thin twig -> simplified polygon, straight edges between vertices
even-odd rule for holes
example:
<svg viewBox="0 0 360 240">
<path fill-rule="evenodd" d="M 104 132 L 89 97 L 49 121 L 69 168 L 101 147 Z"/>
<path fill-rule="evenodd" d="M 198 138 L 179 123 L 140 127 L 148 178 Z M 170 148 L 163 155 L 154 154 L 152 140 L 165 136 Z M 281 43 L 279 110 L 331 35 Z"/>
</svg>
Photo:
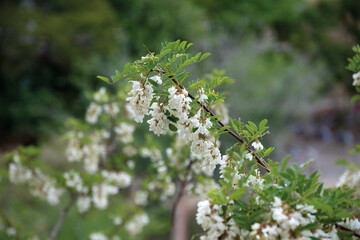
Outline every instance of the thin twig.
<svg viewBox="0 0 360 240">
<path fill-rule="evenodd" d="M 337 228 L 340 234 L 341 240 L 345 239 L 344 238 L 342 228 L 341 230 L 340 225 L 336 225 Z"/>
<path fill-rule="evenodd" d="M 11 227 L 15 229 L 16 230 L 15 234 L 15 238 L 19 240 L 20 238 L 19 234 L 18 232 L 9 218 L 5 213 L 6 212 L 0 211 L 0 214 L 2 219 L 8 227 Z"/>
<path fill-rule="evenodd" d="M 360 234 L 346 227 L 342 226 L 338 224 L 335 224 L 335 226 L 339 229 L 350 232 L 352 232 L 354 233 L 352 234 L 358 238 L 360 238 Z"/>
<path fill-rule="evenodd" d="M 62 226 L 63 222 L 68 214 L 70 210 L 73 206 L 74 205 L 77 198 L 77 196 L 76 195 L 72 195 L 70 200 L 68 204 L 66 206 L 60 213 L 59 217 L 55 225 L 52 230 L 49 238 L 48 239 L 48 240 L 52 240 L 55 239 L 58 234 L 60 229 Z"/>
<path fill-rule="evenodd" d="M 245 147 L 255 158 L 260 165 L 268 172 L 270 172 L 270 170 L 269 168 L 261 158 L 247 145 L 244 139 L 243 139 L 235 133 L 230 129 L 226 129 L 225 131 L 227 132 L 237 140 L 242 143 L 245 144 L 246 147 Z M 196 102 L 207 112 L 212 116 L 215 116 L 215 114 L 204 104 L 199 101 Z M 180 83 L 176 80 L 175 76 L 171 75 L 170 77 L 173 82 L 182 89 L 185 89 L 185 87 Z M 226 126 L 217 118 L 214 119 L 219 123 L 219 125 L 222 127 Z M 158 65 L 162 70 L 163 74 L 165 74 L 167 73 L 165 69 L 160 65 Z M 188 93 L 188 95 L 193 101 L 195 98 L 192 94 Z"/>
</svg>

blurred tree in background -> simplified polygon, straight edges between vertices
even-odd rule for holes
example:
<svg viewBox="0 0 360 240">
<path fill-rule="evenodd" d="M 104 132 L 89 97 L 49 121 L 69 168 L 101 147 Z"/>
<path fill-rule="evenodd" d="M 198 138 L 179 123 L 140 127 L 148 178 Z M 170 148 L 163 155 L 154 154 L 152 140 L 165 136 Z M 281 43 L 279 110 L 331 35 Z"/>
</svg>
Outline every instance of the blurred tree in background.
<svg viewBox="0 0 360 240">
<path fill-rule="evenodd" d="M 261 55 L 282 52 L 284 57 L 275 68 L 280 70 L 282 62 L 285 66 L 296 66 L 300 58 L 305 57 L 309 69 L 321 61 L 328 74 L 322 80 L 322 87 L 314 90 L 330 90 L 335 82 L 342 82 L 350 78 L 344 70 L 345 66 L 343 59 L 351 55 L 349 47 L 360 40 L 360 11 L 356 0 L 328 1 L 280 0 L 275 2 L 259 0 L 227 0 L 223 1 L 209 0 L 160 1 L 140 0 L 104 1 L 96 0 L 86 1 L 54 0 L 50 1 L 30 0 L 15 1 L 5 0 L 0 3 L 0 44 L 1 69 L 0 96 L 0 126 L 1 144 L 12 142 L 17 143 L 33 143 L 46 134 L 59 128 L 69 115 L 79 116 L 83 114 L 86 103 L 85 94 L 101 84 L 94 76 L 110 73 L 109 66 L 119 65 L 140 54 L 145 55 L 147 51 L 143 45 L 153 51 L 158 50 L 158 42 L 179 39 L 188 40 L 203 48 L 210 49 L 219 58 L 212 61 L 222 61 L 227 58 L 221 45 L 224 39 L 231 39 L 232 44 L 228 46 L 228 52 L 232 52 L 251 39 L 268 38 L 267 32 L 272 34 L 276 43 L 276 48 L 268 48 Z M 262 61 L 260 68 L 269 69 L 274 65 L 270 57 L 269 61 Z M 238 55 L 239 60 L 247 58 Z"/>
</svg>

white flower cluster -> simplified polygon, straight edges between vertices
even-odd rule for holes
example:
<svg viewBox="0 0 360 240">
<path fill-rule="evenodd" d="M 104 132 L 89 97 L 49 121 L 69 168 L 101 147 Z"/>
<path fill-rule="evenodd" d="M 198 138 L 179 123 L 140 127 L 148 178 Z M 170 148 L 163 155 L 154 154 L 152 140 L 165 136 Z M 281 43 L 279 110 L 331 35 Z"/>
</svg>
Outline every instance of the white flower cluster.
<svg viewBox="0 0 360 240">
<path fill-rule="evenodd" d="M 99 117 L 103 111 L 112 117 L 115 118 L 120 111 L 120 109 L 117 103 L 116 102 L 108 103 L 109 99 L 109 97 L 104 87 L 102 87 L 98 91 L 94 93 L 94 101 L 93 103 L 92 101 L 87 110 L 85 118 L 88 123 L 92 124 L 96 124 L 98 121 Z"/>
<path fill-rule="evenodd" d="M 169 121 L 167 117 L 164 112 L 164 105 L 159 102 L 155 102 L 150 106 L 150 110 L 151 109 L 149 113 L 152 117 L 151 119 L 147 121 L 149 125 L 149 130 L 153 132 L 157 135 L 159 136 L 168 132 L 169 128 Z"/>
<path fill-rule="evenodd" d="M 199 88 L 199 94 L 198 101 L 201 101 L 199 102 L 204 103 L 204 101 L 208 99 L 208 97 L 205 93 L 203 88 L 201 88 L 203 87 Z"/>
<path fill-rule="evenodd" d="M 200 237 L 201 240 L 210 240 L 219 239 L 220 235 L 224 237 L 221 239 L 230 240 L 235 239 L 240 234 L 240 230 L 236 223 L 231 219 L 227 221 L 221 216 L 223 213 L 220 205 L 214 204 L 210 204 L 209 200 L 199 201 L 196 217 L 196 222 L 202 227 L 205 232 L 206 230 L 206 235 Z"/>
<path fill-rule="evenodd" d="M 138 122 L 142 122 L 145 115 L 149 113 L 151 118 L 148 122 L 150 126 L 150 131 L 153 131 L 158 136 L 169 132 L 169 121 L 168 116 L 164 113 L 168 111 L 172 115 L 178 119 L 174 124 L 178 130 L 178 134 L 181 138 L 185 139 L 191 143 L 191 150 L 193 157 L 194 157 L 201 161 L 200 167 L 202 171 L 208 175 L 212 175 L 214 169 L 221 161 L 221 155 L 219 149 L 213 142 L 208 139 L 210 134 L 208 129 L 212 127 L 212 123 L 201 108 L 194 116 L 190 117 L 191 102 L 193 102 L 185 89 L 173 86 L 168 89 L 169 95 L 166 102 L 163 103 L 156 101 L 150 106 L 153 96 L 153 90 L 149 82 L 145 80 L 144 83 L 137 81 L 132 81 L 132 89 L 127 100 L 136 114 L 135 121 Z M 203 88 L 199 88 L 199 101 L 204 102 L 208 98 Z M 159 75 L 151 78 L 151 79 L 159 84 L 163 83 Z"/>
<path fill-rule="evenodd" d="M 79 195 L 76 202 L 77 207 L 79 212 L 82 213 L 86 212 L 90 207 L 91 205 L 91 199 L 88 195 L 89 191 L 89 188 L 85 186 L 81 177 L 78 173 L 73 170 L 64 173 L 65 182 L 67 186 L 75 190 Z"/>
<path fill-rule="evenodd" d="M 84 170 L 89 173 L 91 174 L 95 174 L 98 170 L 99 166 L 99 162 L 101 157 L 105 157 L 106 153 L 106 149 L 105 142 L 103 139 L 103 137 L 100 133 L 96 133 L 91 136 L 91 143 L 90 143 L 86 145 L 82 148 L 84 156 Z"/>
<path fill-rule="evenodd" d="M 120 188 L 124 188 L 130 186 L 132 178 L 131 175 L 125 172 L 119 172 L 109 171 L 103 170 L 101 173 L 103 177 L 109 185 L 110 184 L 114 185 Z"/>
<path fill-rule="evenodd" d="M 96 233 L 91 233 L 90 236 L 90 240 L 108 240 L 107 236 L 102 233 L 98 232 L 94 232 Z"/>
<path fill-rule="evenodd" d="M 59 204 L 61 195 L 63 194 L 64 190 L 55 186 L 55 180 L 51 179 L 43 173 L 42 173 L 40 169 L 35 169 L 34 173 L 33 171 L 33 176 L 29 182 L 30 189 L 30 193 L 35 196 L 45 200 L 51 205 L 55 205 Z"/>
<path fill-rule="evenodd" d="M 354 218 L 347 218 L 342 221 L 343 222 L 338 223 L 338 224 L 348 228 L 352 230 L 357 232 L 360 231 L 360 221 L 357 219 L 353 217 Z"/>
<path fill-rule="evenodd" d="M 81 213 L 85 213 L 90 208 L 91 204 L 91 198 L 88 196 L 80 196 L 77 200 L 76 204 L 79 212 Z"/>
<path fill-rule="evenodd" d="M 354 80 L 353 82 L 353 86 L 360 86 L 360 72 L 358 72 L 352 75 L 352 76 Z"/>
<path fill-rule="evenodd" d="M 146 206 L 145 205 L 147 204 L 148 200 L 148 193 L 145 191 L 139 190 L 135 192 L 134 197 L 134 202 L 138 205 Z"/>
<path fill-rule="evenodd" d="M 140 233 L 145 226 L 149 223 L 149 218 L 147 214 L 146 213 L 142 213 L 142 214 L 135 215 L 125 226 L 125 228 L 129 234 L 132 237 Z"/>
<path fill-rule="evenodd" d="M 130 93 L 127 94 L 130 96 L 125 99 L 130 102 L 131 107 L 135 113 L 135 118 L 134 120 L 140 124 L 143 120 L 144 116 L 148 113 L 148 110 L 150 106 L 151 101 L 153 97 L 153 89 L 151 85 L 148 81 L 144 81 L 143 83 L 138 81 L 132 81 L 132 89 Z"/>
<path fill-rule="evenodd" d="M 32 176 L 32 171 L 29 169 L 23 166 L 20 161 L 15 162 L 16 157 L 15 159 L 14 157 L 14 162 L 10 163 L 9 166 L 9 179 L 11 183 L 17 184 L 24 183 L 30 180 Z"/>
<path fill-rule="evenodd" d="M 26 167 L 21 164 L 19 156 L 16 154 L 13 159 L 13 162 L 9 164 L 9 179 L 11 183 L 18 184 L 23 183 L 29 185 L 30 193 L 35 196 L 45 200 L 51 205 L 57 205 L 60 200 L 60 196 L 64 193 L 63 189 L 55 187 L 55 183 L 56 183 L 54 179 L 51 179 L 43 173 L 37 168 L 33 171 Z"/>
<path fill-rule="evenodd" d="M 83 136 L 83 132 L 79 131 L 80 132 L 70 131 L 68 134 L 69 141 L 67 147 L 65 151 L 65 155 L 66 157 L 69 162 L 73 162 L 80 161 L 83 157 L 83 153 L 81 145 L 81 140 L 80 140 Z"/>
<path fill-rule="evenodd" d="M 100 115 L 102 111 L 102 106 L 94 102 L 92 102 L 88 108 L 86 114 L 85 118 L 87 122 L 92 123 L 90 124 L 95 124 L 97 122 Z"/>
<path fill-rule="evenodd" d="M 273 202 L 271 206 L 270 214 L 270 218 L 266 221 L 262 223 L 254 223 L 252 226 L 252 232 L 250 232 L 250 236 L 254 237 L 257 239 L 267 239 L 271 240 L 282 239 L 290 239 L 294 238 L 304 240 L 310 240 L 315 237 L 316 238 L 327 239 L 332 240 L 338 239 L 336 230 L 335 228 L 330 231 L 326 233 L 321 229 L 317 229 L 313 231 L 308 230 L 296 231 L 301 228 L 316 221 L 316 215 L 315 217 L 316 210 L 313 206 L 309 205 L 304 205 L 300 204 L 296 205 L 296 209 L 292 209 L 278 197 L 275 197 Z M 298 237 L 293 235 L 298 232 Z"/>
<path fill-rule="evenodd" d="M 159 149 L 155 147 L 151 148 L 152 149 L 146 148 L 141 148 L 140 155 L 145 158 L 150 158 L 152 162 L 153 166 L 156 170 L 158 174 L 154 176 L 150 176 L 150 178 L 147 183 L 147 187 L 146 191 L 151 191 L 160 190 L 161 192 L 160 199 L 163 201 L 167 199 L 175 194 L 176 187 L 174 183 L 168 173 L 168 168 Z M 143 205 L 145 204 L 138 203 L 137 204 Z"/>
<path fill-rule="evenodd" d="M 15 237 L 17 233 L 16 229 L 13 227 L 8 227 L 6 230 L 6 234 L 10 237 Z"/>
<path fill-rule="evenodd" d="M 179 90 L 173 86 L 167 90 L 170 94 L 169 99 L 169 109 L 170 113 L 179 119 L 176 124 L 178 130 L 178 134 L 181 138 L 185 139 L 191 143 L 191 150 L 192 156 L 202 161 L 200 166 L 202 171 L 208 175 L 211 175 L 217 164 L 221 163 L 221 155 L 219 150 L 214 143 L 207 139 L 209 133 L 209 129 L 213 125 L 209 118 L 207 118 L 201 108 L 193 117 L 189 117 L 190 104 L 192 100 L 188 96 L 186 89 Z M 206 98 L 203 92 L 200 92 L 200 96 L 204 101 Z M 194 128 L 196 131 L 192 132 Z"/>
<path fill-rule="evenodd" d="M 105 209 L 108 205 L 108 199 L 110 195 L 114 195 L 118 193 L 118 188 L 115 186 L 105 183 L 102 183 L 98 184 L 94 184 L 92 187 L 92 200 L 94 204 L 94 206 L 100 209 Z"/>
<path fill-rule="evenodd" d="M 104 170 L 101 173 L 101 174 L 105 181 L 101 183 L 95 184 L 92 187 L 92 200 L 94 204 L 94 206 L 100 209 L 105 209 L 108 205 L 108 200 L 109 196 L 117 194 L 119 192 L 119 188 L 123 188 L 128 187 L 131 183 L 131 176 L 128 174 L 124 172 L 112 172 Z"/>
<path fill-rule="evenodd" d="M 68 145 L 66 149 L 66 156 L 69 162 L 76 162 L 80 161 L 84 158 L 84 168 L 87 173 L 93 174 L 97 172 L 100 158 L 106 156 L 106 150 L 105 141 L 108 136 L 107 132 L 96 132 L 89 136 L 92 142 L 86 144 L 82 146 L 80 140 L 83 135 L 83 132 L 77 132 L 73 131 L 68 133 L 69 140 Z"/>
<path fill-rule="evenodd" d="M 263 150 L 264 147 L 263 146 L 260 141 L 256 140 L 252 143 L 252 145 L 256 151 L 260 151 Z"/>
<path fill-rule="evenodd" d="M 131 124 L 124 122 L 120 122 L 114 129 L 115 133 L 119 136 L 119 140 L 123 143 L 125 144 L 130 143 L 134 140 L 133 138 L 133 134 L 135 130 L 135 126 L 132 124 Z"/>
<path fill-rule="evenodd" d="M 341 176 L 339 180 L 336 185 L 338 187 L 344 186 L 346 185 L 351 188 L 359 189 L 360 187 L 360 172 L 359 170 L 355 170 L 351 171 L 350 170 L 346 170 Z M 360 191 L 357 191 L 353 194 L 357 197 L 360 197 Z"/>
<path fill-rule="evenodd" d="M 76 171 L 72 170 L 64 173 L 64 176 L 66 183 L 67 186 L 77 191 L 75 192 L 82 193 L 88 193 L 88 188 L 84 186 L 83 181 L 80 175 Z"/>
</svg>

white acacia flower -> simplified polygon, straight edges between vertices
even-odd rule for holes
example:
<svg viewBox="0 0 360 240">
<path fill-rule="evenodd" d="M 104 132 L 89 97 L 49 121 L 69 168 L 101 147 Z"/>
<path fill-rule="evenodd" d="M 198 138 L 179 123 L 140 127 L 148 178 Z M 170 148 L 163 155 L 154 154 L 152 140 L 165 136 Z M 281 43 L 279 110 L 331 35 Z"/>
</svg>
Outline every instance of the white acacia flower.
<svg viewBox="0 0 360 240">
<path fill-rule="evenodd" d="M 360 70 L 359 72 L 352 75 L 353 79 L 354 79 L 353 84 L 353 86 L 360 86 Z"/>
<path fill-rule="evenodd" d="M 360 223 L 359 219 L 353 218 L 347 218 L 345 219 L 341 222 L 338 224 L 346 227 L 347 227 L 354 231 L 359 231 L 360 229 Z"/>
<path fill-rule="evenodd" d="M 118 216 L 114 217 L 113 221 L 114 225 L 120 225 L 122 222 L 122 218 Z"/>
<path fill-rule="evenodd" d="M 8 227 L 6 230 L 6 234 L 10 237 L 16 236 L 16 232 L 17 233 L 15 228 L 13 227 Z"/>
<path fill-rule="evenodd" d="M 98 91 L 94 93 L 94 100 L 98 102 L 107 102 L 109 100 L 106 89 L 105 87 L 101 87 Z"/>
<path fill-rule="evenodd" d="M 164 112 L 164 110 L 161 103 L 159 102 L 155 102 L 151 105 L 150 109 L 151 109 L 149 113 L 152 117 L 151 119 L 147 121 L 149 125 L 149 130 L 153 132 L 157 135 L 159 136 L 168 132 L 169 130 L 169 121 L 167 117 Z"/>
<path fill-rule="evenodd" d="M 131 183 L 131 179 L 132 181 L 131 175 L 125 172 L 116 172 L 103 170 L 102 173 L 101 171 L 103 177 L 106 179 L 107 183 L 115 185 L 119 187 L 119 188 L 123 188 L 128 187 Z"/>
<path fill-rule="evenodd" d="M 138 81 L 131 81 L 132 83 L 132 88 L 131 92 L 128 93 L 129 97 L 126 98 L 126 101 L 128 101 L 132 109 L 135 113 L 135 121 L 139 123 L 143 121 L 144 116 L 148 113 L 148 110 L 150 106 L 151 101 L 153 97 L 153 89 L 150 83 L 146 81 L 144 84 L 143 84 Z"/>
<path fill-rule="evenodd" d="M 180 123 L 181 122 L 186 121 L 188 118 L 189 111 L 191 107 L 190 104 L 192 101 L 190 97 L 188 97 L 188 93 L 185 89 L 179 90 L 174 86 L 168 89 L 169 94 L 170 92 L 169 99 L 169 106 L 168 110 L 176 117 L 179 118 Z"/>
<path fill-rule="evenodd" d="M 208 99 L 208 97 L 204 92 L 204 88 L 200 87 L 198 91 L 199 93 L 199 98 L 198 100 L 203 103 L 204 103 L 204 101 Z"/>
<path fill-rule="evenodd" d="M 135 193 L 134 200 L 137 205 L 140 205 L 145 206 L 147 203 L 148 193 L 144 191 L 143 191 L 140 190 Z"/>
<path fill-rule="evenodd" d="M 98 121 L 98 117 L 99 117 L 102 111 L 102 107 L 96 103 L 94 102 L 92 102 L 88 108 L 86 114 L 86 121 L 92 124 L 94 124 Z"/>
<path fill-rule="evenodd" d="M 94 233 L 91 233 L 90 236 L 90 240 L 108 240 L 107 236 L 102 233 L 98 232 Z"/>
<path fill-rule="evenodd" d="M 253 160 L 253 155 L 251 153 L 247 153 L 245 156 L 245 158 L 251 161 Z"/>
<path fill-rule="evenodd" d="M 105 209 L 108 205 L 108 199 L 109 195 L 113 195 L 118 193 L 118 188 L 114 186 L 103 183 L 101 184 L 96 184 L 92 186 L 92 199 L 95 207 L 99 208 L 100 209 Z"/>
<path fill-rule="evenodd" d="M 155 81 L 156 83 L 160 85 L 161 83 L 162 85 L 162 80 L 160 76 L 159 75 L 155 75 L 155 76 L 150 77 L 150 79 Z"/>
<path fill-rule="evenodd" d="M 60 198 L 64 191 L 62 188 L 58 188 L 55 186 L 55 182 L 56 183 L 54 179 L 51 179 L 47 176 L 39 169 L 35 169 L 33 176 L 30 182 L 29 181 L 30 187 L 30 193 L 34 196 L 38 197 L 45 200 L 51 205 L 58 205 L 60 201 Z"/>
<path fill-rule="evenodd" d="M 13 184 L 23 183 L 31 179 L 33 174 L 32 173 L 30 169 L 28 169 L 25 167 L 19 162 L 20 163 L 10 163 L 9 166 L 9 178 L 10 182 L 15 183 Z"/>
<path fill-rule="evenodd" d="M 71 188 L 74 188 L 77 192 L 81 192 L 86 193 L 88 189 L 83 185 L 83 181 L 81 177 L 78 173 L 73 170 L 64 173 L 64 177 L 66 181 L 66 185 Z"/>
<path fill-rule="evenodd" d="M 195 115 L 190 119 L 193 124 L 194 129 L 195 128 L 199 128 L 194 132 L 195 137 L 196 136 L 199 134 L 208 135 L 211 133 L 207 130 L 211 128 L 213 124 L 210 119 L 210 118 L 203 117 L 201 116 L 202 112 L 202 109 L 199 109 L 196 115 Z"/>
<path fill-rule="evenodd" d="M 205 239 L 217 239 L 226 231 L 227 227 L 225 223 L 225 220 L 220 216 L 221 212 L 221 206 L 216 204 L 210 204 L 209 200 L 206 200 L 198 202 L 198 207 L 196 216 L 196 220 L 199 225 L 203 228 L 203 230 L 207 231 L 206 234 Z"/>
<path fill-rule="evenodd" d="M 135 126 L 132 124 L 131 124 L 124 122 L 120 122 L 114 129 L 115 133 L 121 138 L 119 138 L 122 143 L 129 143 L 133 141 L 133 134 L 135 130 Z"/>
<path fill-rule="evenodd" d="M 142 231 L 143 227 L 149 223 L 149 218 L 147 214 L 145 213 L 141 213 L 143 214 L 136 215 L 125 225 L 125 229 L 128 231 L 129 235 L 134 236 L 138 234 Z"/>
<path fill-rule="evenodd" d="M 87 212 L 91 205 L 91 198 L 87 196 L 82 196 L 78 198 L 76 204 L 79 212 L 82 213 Z"/>
<path fill-rule="evenodd" d="M 256 151 L 260 151 L 263 150 L 263 146 L 260 141 L 256 140 L 252 143 L 252 145 Z"/>
<path fill-rule="evenodd" d="M 81 160 L 83 156 L 83 152 L 81 148 L 81 143 L 80 138 L 82 135 L 82 133 L 80 132 L 70 132 L 69 134 L 69 138 L 70 138 L 67 146 L 65 152 L 66 157 L 69 162 L 76 162 Z"/>
<path fill-rule="evenodd" d="M 113 102 L 109 104 L 105 104 L 103 107 L 104 111 L 112 117 L 114 118 L 120 111 L 120 109 L 117 103 L 115 102 Z"/>
</svg>

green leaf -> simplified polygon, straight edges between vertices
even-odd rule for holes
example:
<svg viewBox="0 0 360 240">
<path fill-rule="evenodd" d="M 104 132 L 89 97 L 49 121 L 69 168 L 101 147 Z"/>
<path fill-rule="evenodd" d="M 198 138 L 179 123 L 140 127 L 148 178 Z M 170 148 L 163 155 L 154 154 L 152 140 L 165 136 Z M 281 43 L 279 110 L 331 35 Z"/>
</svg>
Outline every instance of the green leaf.
<svg viewBox="0 0 360 240">
<path fill-rule="evenodd" d="M 235 119 L 231 118 L 230 118 L 232 126 L 235 130 L 237 133 L 239 131 L 238 124 L 238 123 Z"/>
<path fill-rule="evenodd" d="M 107 78 L 102 76 L 98 76 L 96 77 L 104 81 L 109 84 L 113 83 L 110 81 L 111 80 Z"/>
<path fill-rule="evenodd" d="M 257 124 L 252 123 L 254 122 L 248 121 L 248 123 L 254 131 L 257 131 L 258 129 L 256 125 Z"/>
<path fill-rule="evenodd" d="M 178 130 L 176 126 L 172 124 L 169 124 L 169 129 L 174 132 L 176 132 Z"/>
<path fill-rule="evenodd" d="M 268 148 L 266 151 L 265 151 L 263 155 L 266 156 L 267 156 L 276 148 L 273 147 Z"/>
<path fill-rule="evenodd" d="M 200 61 L 201 61 L 210 56 L 212 54 L 210 53 L 204 53 L 200 58 L 199 62 Z"/>
<path fill-rule="evenodd" d="M 154 86 L 158 87 L 158 83 L 151 79 L 148 79 L 149 82 Z"/>
<path fill-rule="evenodd" d="M 241 198 L 245 193 L 246 192 L 246 188 L 244 187 L 240 187 L 242 188 L 237 189 L 231 193 L 229 199 L 232 200 L 237 200 Z"/>
<path fill-rule="evenodd" d="M 360 100 L 360 95 L 356 95 L 351 98 L 351 103 L 355 103 L 356 101 Z"/>
<path fill-rule="evenodd" d="M 288 163 L 291 157 L 291 155 L 287 155 L 289 156 L 286 156 L 283 160 L 281 164 L 281 171 L 284 171 L 287 166 Z"/>
<path fill-rule="evenodd" d="M 116 75 L 113 79 L 113 83 L 115 83 L 128 74 L 131 67 L 131 63 L 126 63 L 128 64 L 125 64 L 123 71 L 124 72 L 120 72 L 122 73 Z"/>
<path fill-rule="evenodd" d="M 173 50 L 171 49 L 165 49 L 161 50 L 159 57 L 160 59 L 167 55 L 168 54 Z"/>
<path fill-rule="evenodd" d="M 230 126 L 226 126 L 228 125 L 225 126 L 220 128 L 219 131 L 224 131 L 230 128 Z"/>
<path fill-rule="evenodd" d="M 261 121 L 259 125 L 259 130 L 262 131 L 266 130 L 267 129 L 266 125 L 268 121 L 269 120 L 265 119 Z"/>
</svg>

